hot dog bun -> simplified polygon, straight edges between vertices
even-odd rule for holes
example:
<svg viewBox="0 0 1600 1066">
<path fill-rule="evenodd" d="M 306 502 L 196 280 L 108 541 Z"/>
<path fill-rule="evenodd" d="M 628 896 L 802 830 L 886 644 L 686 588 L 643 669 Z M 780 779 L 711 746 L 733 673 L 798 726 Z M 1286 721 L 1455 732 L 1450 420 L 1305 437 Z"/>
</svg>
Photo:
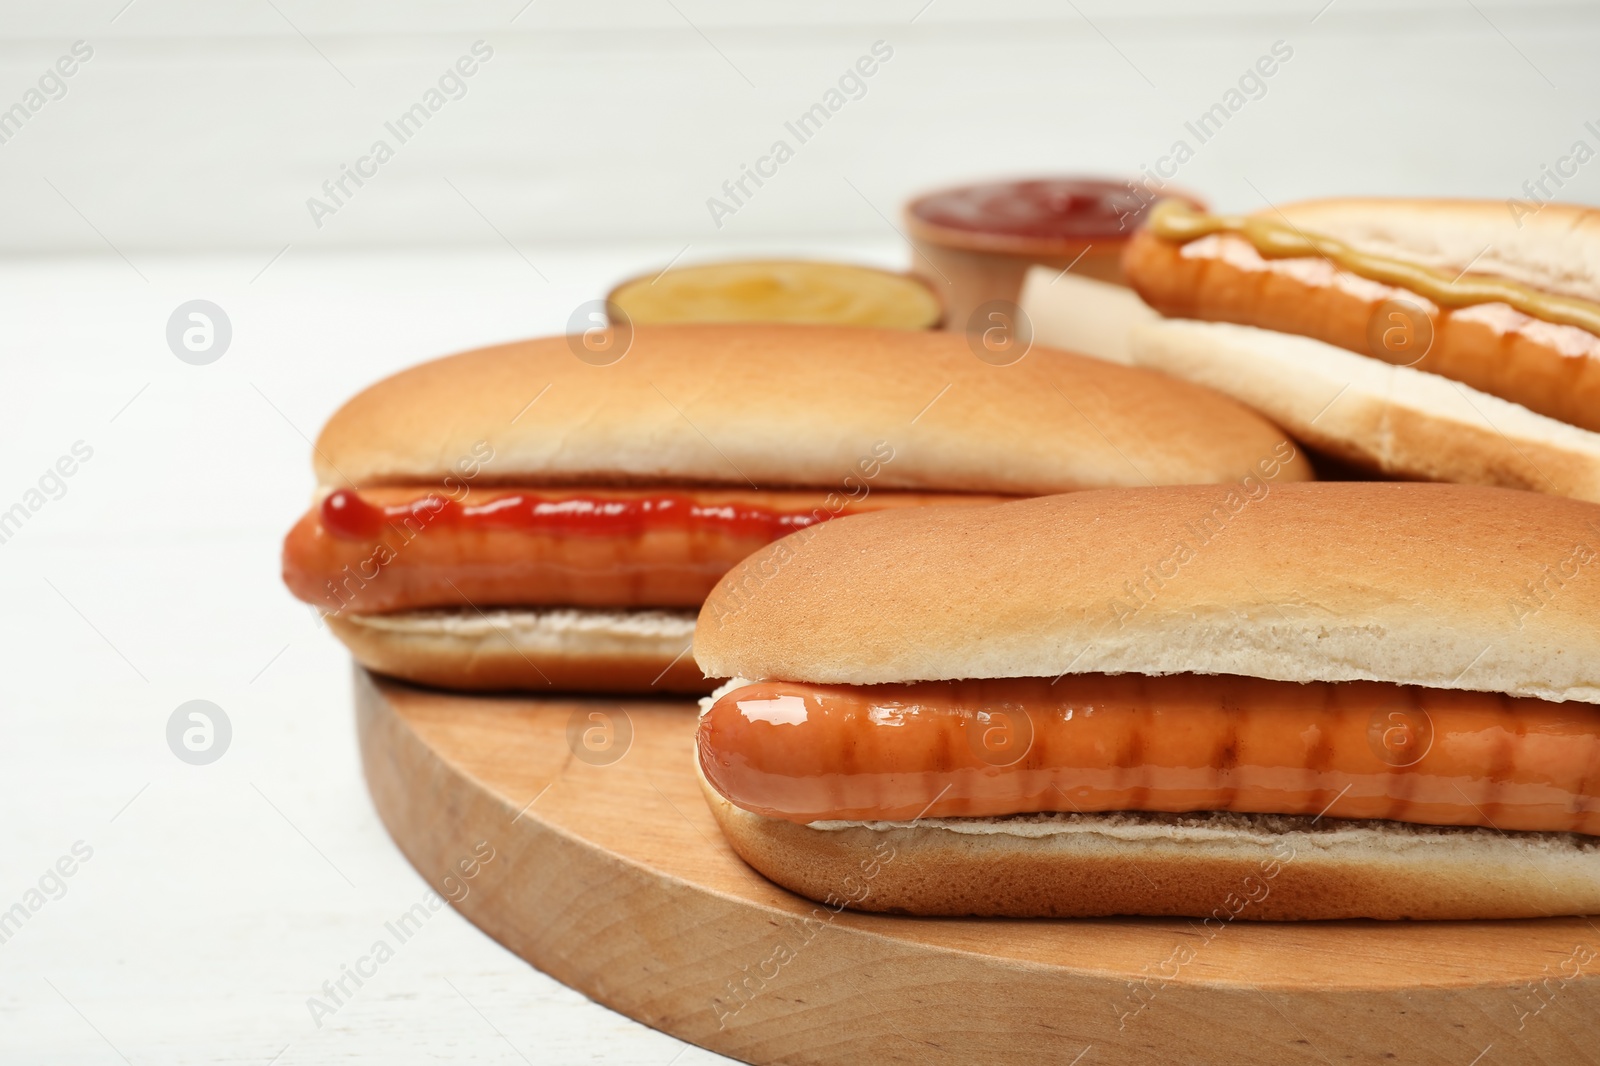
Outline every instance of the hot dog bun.
<svg viewBox="0 0 1600 1066">
<path fill-rule="evenodd" d="M 896 451 L 872 487 L 1029 495 L 1119 485 L 1222 482 L 1244 476 L 1283 436 L 1268 421 L 1226 396 L 1156 373 L 1038 347 L 1010 366 L 980 362 L 962 335 L 817 326 L 639 326 L 624 357 L 604 367 L 581 361 L 561 336 L 463 353 L 410 368 L 363 391 L 332 416 L 317 441 L 314 467 L 323 486 L 438 483 L 457 474 L 456 464 L 488 444 L 493 451 L 474 484 L 688 484 L 837 489 L 876 442 L 887 441 Z M 1308 479 L 1309 467 L 1301 460 L 1284 477 Z"/>
<path fill-rule="evenodd" d="M 1128 345 L 1130 332 L 1139 325 L 1162 318 L 1126 286 L 1065 273 L 1035 265 L 1026 273 L 1018 305 L 1031 322 L 1037 342 L 1123 365 L 1136 365 Z"/>
<path fill-rule="evenodd" d="M 481 612 L 423 611 L 389 615 L 327 614 L 327 624 L 364 667 L 419 684 L 469 691 L 598 689 L 617 692 L 701 694 L 715 685 L 703 676 L 690 650 L 694 631 L 693 612 L 652 610 L 490 609 Z"/>
<path fill-rule="evenodd" d="M 1396 477 L 1518 488 L 1600 503 L 1600 434 L 1573 426 L 1435 374 L 1375 360 L 1314 339 L 1241 325 L 1173 319 L 1132 326 L 1126 347 L 1135 363 L 1218 389 L 1263 412 L 1307 445 L 1357 465 Z"/>
<path fill-rule="evenodd" d="M 1600 912 L 1600 838 L 1554 833 L 1499 833 L 1493 830 L 1234 814 L 1160 815 L 1131 813 L 1020 816 L 1016 818 L 801 824 L 742 811 L 704 782 L 701 787 L 720 827 L 739 856 L 778 885 L 830 905 L 847 899 L 855 909 L 931 916 L 1092 917 L 1120 915 L 1191 916 L 1222 924 L 1234 920 L 1525 918 Z"/>
<path fill-rule="evenodd" d="M 1235 485 L 1084 492 L 983 507 L 935 508 L 855 516 L 780 540 L 728 572 L 707 600 L 697 626 L 695 655 L 709 675 L 851 685 L 958 678 L 1053 677 L 1067 673 L 1219 673 L 1301 682 L 1363 679 L 1600 704 L 1600 583 L 1587 572 L 1600 562 L 1600 507 L 1563 498 L 1472 486 L 1394 483 L 1281 484 L 1257 479 L 1252 490 Z"/>
<path fill-rule="evenodd" d="M 1572 204 L 1514 205 L 1502 200 L 1430 199 L 1355 197 L 1318 199 L 1274 206 L 1256 213 L 1286 220 L 1302 230 L 1329 235 L 1362 249 L 1444 269 L 1502 276 L 1545 291 L 1600 302 L 1600 209 Z"/>
</svg>

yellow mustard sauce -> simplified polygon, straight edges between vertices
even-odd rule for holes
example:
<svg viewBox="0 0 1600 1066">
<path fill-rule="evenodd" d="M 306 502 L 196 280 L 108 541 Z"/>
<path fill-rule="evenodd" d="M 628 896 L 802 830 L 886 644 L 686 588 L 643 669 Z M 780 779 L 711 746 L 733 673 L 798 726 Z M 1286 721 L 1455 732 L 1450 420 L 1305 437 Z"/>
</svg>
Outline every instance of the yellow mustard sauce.
<svg viewBox="0 0 1600 1066">
<path fill-rule="evenodd" d="M 1286 223 L 1260 216 L 1226 216 L 1201 213 L 1180 200 L 1166 200 L 1157 205 L 1148 216 L 1147 227 L 1157 238 L 1181 244 L 1216 233 L 1236 234 L 1251 243 L 1264 258 L 1324 258 L 1350 274 L 1412 291 L 1441 306 L 1453 308 L 1492 303 L 1504 303 L 1525 314 L 1544 321 L 1574 326 L 1600 336 L 1600 304 L 1577 298 L 1547 293 L 1508 279 L 1484 275 L 1453 276 L 1437 268 L 1357 250 L 1339 239 L 1300 230 Z"/>
</svg>

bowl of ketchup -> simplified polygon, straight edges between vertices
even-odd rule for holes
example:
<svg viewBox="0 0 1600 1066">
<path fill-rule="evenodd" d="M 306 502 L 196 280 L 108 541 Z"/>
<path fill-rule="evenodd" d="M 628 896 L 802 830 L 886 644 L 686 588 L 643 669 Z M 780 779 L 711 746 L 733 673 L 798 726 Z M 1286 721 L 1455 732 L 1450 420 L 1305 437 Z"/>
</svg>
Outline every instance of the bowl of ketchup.
<svg viewBox="0 0 1600 1066">
<path fill-rule="evenodd" d="M 1016 303 L 1028 266 L 1042 264 L 1100 280 L 1125 284 L 1120 266 L 1121 250 L 1158 198 L 1176 197 L 1204 207 L 1196 197 L 1167 188 L 1156 194 L 1135 181 L 1085 177 L 1049 177 L 981 183 L 937 190 L 917 197 L 906 204 L 905 219 L 914 249 L 912 269 L 946 298 L 946 329 L 963 330 L 975 309 L 995 299 Z"/>
</svg>

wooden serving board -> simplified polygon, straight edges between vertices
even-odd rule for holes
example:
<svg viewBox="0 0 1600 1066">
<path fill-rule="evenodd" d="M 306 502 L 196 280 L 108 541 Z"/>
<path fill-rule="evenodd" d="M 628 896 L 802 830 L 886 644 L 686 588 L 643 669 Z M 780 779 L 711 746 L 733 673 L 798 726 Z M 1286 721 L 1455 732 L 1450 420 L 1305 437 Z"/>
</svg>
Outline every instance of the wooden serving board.
<svg viewBox="0 0 1600 1066">
<path fill-rule="evenodd" d="M 777 888 L 744 865 L 725 844 L 704 803 L 692 766 L 695 707 L 688 701 L 484 698 L 423 691 L 358 672 L 355 685 L 365 775 L 379 814 L 410 862 L 469 919 L 528 962 L 603 1004 L 684 1040 L 751 1063 L 1021 1063 L 1142 1064 L 1435 1063 L 1455 1065 L 1600 1063 L 1600 925 L 1587 919 L 1456 923 L 1231 923 L 1144 919 L 1072 920 L 923 919 L 836 912 Z"/>
</svg>

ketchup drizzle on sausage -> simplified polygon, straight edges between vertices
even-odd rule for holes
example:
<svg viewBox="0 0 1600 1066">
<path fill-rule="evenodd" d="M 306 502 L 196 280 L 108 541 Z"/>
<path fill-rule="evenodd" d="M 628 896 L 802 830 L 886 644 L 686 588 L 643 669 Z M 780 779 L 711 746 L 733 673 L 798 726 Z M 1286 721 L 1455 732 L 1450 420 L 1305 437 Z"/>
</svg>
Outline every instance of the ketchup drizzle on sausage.
<svg viewBox="0 0 1600 1066">
<path fill-rule="evenodd" d="M 834 517 L 824 509 L 791 513 L 738 503 L 703 504 L 682 495 L 666 494 L 619 498 L 603 498 L 586 495 L 547 496 L 525 493 L 502 495 L 481 504 L 463 504 L 433 493 L 400 504 L 380 505 L 366 501 L 354 490 L 338 489 L 321 503 L 320 515 L 323 526 L 335 537 L 350 540 L 372 540 L 389 524 L 402 525 L 409 520 L 427 527 L 448 526 L 462 529 L 535 531 L 564 535 L 632 537 L 650 529 L 681 528 L 715 529 L 740 538 L 772 540 Z"/>
</svg>

